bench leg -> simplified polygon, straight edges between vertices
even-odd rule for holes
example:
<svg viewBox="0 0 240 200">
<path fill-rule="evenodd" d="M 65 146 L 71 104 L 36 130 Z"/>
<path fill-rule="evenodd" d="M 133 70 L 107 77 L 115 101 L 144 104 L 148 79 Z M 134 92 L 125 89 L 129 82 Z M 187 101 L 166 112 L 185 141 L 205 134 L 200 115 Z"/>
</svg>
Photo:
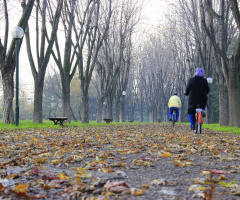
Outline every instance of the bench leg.
<svg viewBox="0 0 240 200">
<path fill-rule="evenodd" d="M 62 127 L 63 125 L 63 121 L 65 120 L 60 120 L 59 123 Z"/>
</svg>

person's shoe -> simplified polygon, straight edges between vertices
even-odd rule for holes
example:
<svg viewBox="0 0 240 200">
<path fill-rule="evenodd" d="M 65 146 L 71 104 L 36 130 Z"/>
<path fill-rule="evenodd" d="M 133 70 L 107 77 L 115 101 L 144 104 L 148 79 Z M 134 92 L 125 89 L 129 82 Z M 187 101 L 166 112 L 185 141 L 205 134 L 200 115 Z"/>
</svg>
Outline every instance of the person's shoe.
<svg viewBox="0 0 240 200">
<path fill-rule="evenodd" d="M 172 118 L 170 116 L 169 121 L 172 121 Z"/>
<path fill-rule="evenodd" d="M 203 111 L 201 111 L 201 113 L 202 117 L 206 117 L 206 113 Z"/>
<path fill-rule="evenodd" d="M 191 130 L 195 130 L 195 125 L 193 125 L 192 127 L 191 125 Z"/>
</svg>

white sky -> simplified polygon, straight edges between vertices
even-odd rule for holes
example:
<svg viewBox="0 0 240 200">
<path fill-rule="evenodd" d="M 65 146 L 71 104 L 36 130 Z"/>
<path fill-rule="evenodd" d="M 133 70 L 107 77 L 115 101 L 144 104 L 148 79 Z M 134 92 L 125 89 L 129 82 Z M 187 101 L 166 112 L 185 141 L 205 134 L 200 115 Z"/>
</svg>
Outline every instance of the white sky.
<svg viewBox="0 0 240 200">
<path fill-rule="evenodd" d="M 150 28 L 156 28 L 157 25 L 164 23 L 164 15 L 168 12 L 167 7 L 169 3 L 168 4 L 167 0 L 144 0 L 144 4 L 142 12 L 142 15 L 143 19 L 147 22 L 146 26 Z M 173 1 L 175 0 L 170 0 Z"/>
</svg>

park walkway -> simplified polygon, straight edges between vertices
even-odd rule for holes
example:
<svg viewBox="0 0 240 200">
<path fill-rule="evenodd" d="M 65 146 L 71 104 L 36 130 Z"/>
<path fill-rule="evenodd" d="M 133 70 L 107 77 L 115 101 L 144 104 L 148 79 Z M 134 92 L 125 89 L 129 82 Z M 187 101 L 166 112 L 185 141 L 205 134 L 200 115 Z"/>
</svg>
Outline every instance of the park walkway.
<svg viewBox="0 0 240 200">
<path fill-rule="evenodd" d="M 204 129 L 202 135 L 193 133 L 188 126 L 177 124 L 174 129 L 170 124 L 149 123 L 145 124 L 119 125 L 108 125 L 100 127 L 84 128 L 64 127 L 57 130 L 49 129 L 34 129 L 22 131 L 14 131 L 0 135 L 0 165 L 1 169 L 0 192 L 2 199 L 14 198 L 31 199 L 96 199 L 129 199 L 151 200 L 164 199 L 213 199 L 211 195 L 215 195 L 215 199 L 222 197 L 222 199 L 239 199 L 240 191 L 240 149 L 239 144 L 240 136 Z"/>
</svg>

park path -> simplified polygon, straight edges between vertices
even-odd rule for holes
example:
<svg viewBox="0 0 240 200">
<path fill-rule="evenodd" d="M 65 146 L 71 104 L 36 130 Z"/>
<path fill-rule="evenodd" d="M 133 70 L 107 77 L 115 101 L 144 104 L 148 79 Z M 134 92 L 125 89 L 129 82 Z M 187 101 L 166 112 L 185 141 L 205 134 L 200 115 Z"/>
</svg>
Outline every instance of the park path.
<svg viewBox="0 0 240 200">
<path fill-rule="evenodd" d="M 98 127 L 81 128 L 77 127 L 65 127 L 58 129 L 32 129 L 21 131 L 13 131 L 0 134 L 0 166 L 1 170 L 0 189 L 0 198 L 5 199 L 86 199 L 90 200 L 126 199 L 154 200 L 161 199 L 221 199 L 240 199 L 240 148 L 239 144 L 240 136 L 221 132 L 204 129 L 202 134 L 196 134 L 189 130 L 189 126 L 178 124 L 173 128 L 171 124 L 153 123 L 141 123 L 139 124 L 117 125 L 109 125 Z"/>
</svg>

